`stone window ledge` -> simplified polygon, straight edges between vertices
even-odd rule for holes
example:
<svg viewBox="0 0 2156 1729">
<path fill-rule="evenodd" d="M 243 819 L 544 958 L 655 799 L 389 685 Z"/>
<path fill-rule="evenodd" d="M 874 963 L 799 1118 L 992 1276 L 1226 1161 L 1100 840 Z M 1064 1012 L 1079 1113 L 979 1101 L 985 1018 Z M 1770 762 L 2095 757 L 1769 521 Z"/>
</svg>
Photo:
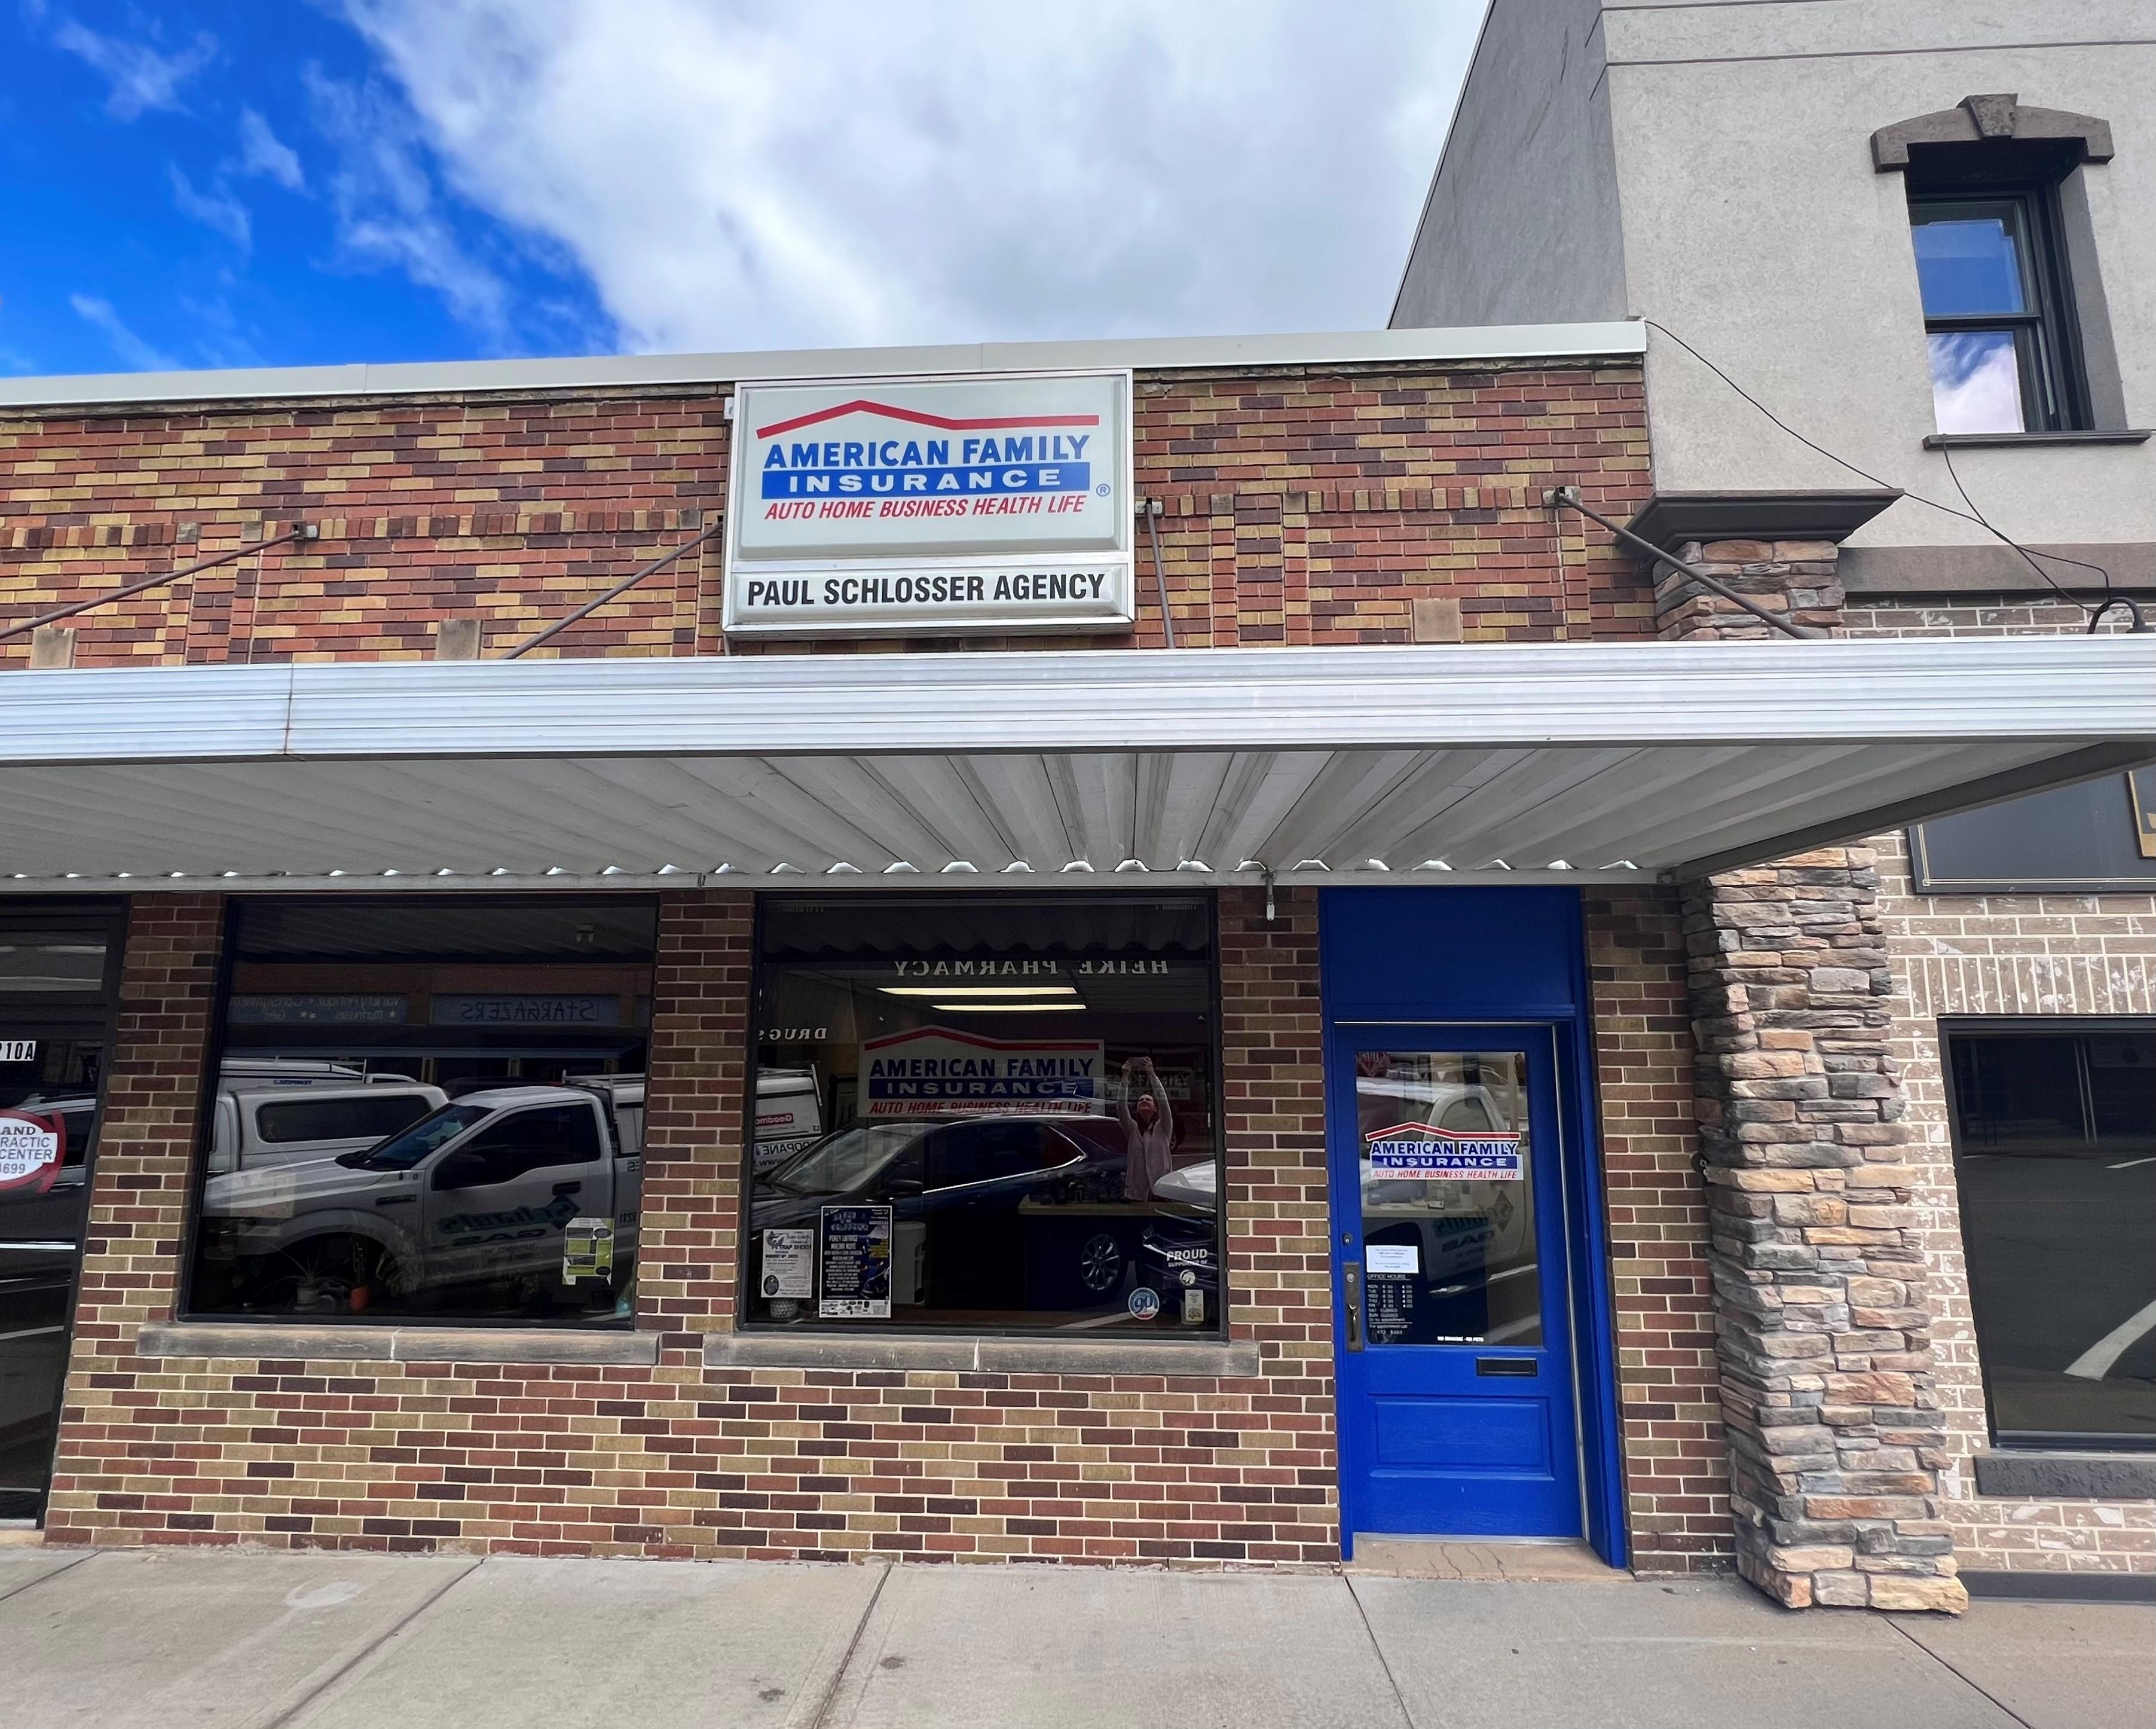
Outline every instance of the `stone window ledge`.
<svg viewBox="0 0 2156 1729">
<path fill-rule="evenodd" d="M 2121 429 L 2118 430 L 2085 430 L 1996 433 L 1932 434 L 1923 437 L 1923 447 L 1933 450 L 1967 447 L 2071 445 L 2142 444 L 2152 438 L 2152 429 Z"/>
<path fill-rule="evenodd" d="M 1977 1494 L 1990 1498 L 2126 1500 L 2156 1499 L 2156 1454 L 1999 1450 L 1975 1454 L 1972 1460 Z"/>
<path fill-rule="evenodd" d="M 1261 1373 L 1259 1348 L 1255 1342 L 1188 1340 L 1132 1342 L 983 1336 L 859 1335 L 784 1330 L 707 1335 L 703 1347 L 706 1367 L 783 1367 L 821 1370 L 867 1370 L 1198 1377 L 1252 1377 Z"/>
<path fill-rule="evenodd" d="M 526 1328 L 429 1328 L 338 1325 L 300 1325 L 185 1321 L 144 1325 L 136 1338 L 136 1356 L 159 1359 L 267 1358 L 365 1361 L 649 1365 L 656 1362 L 660 1335 L 617 1330 L 576 1331 Z"/>
</svg>

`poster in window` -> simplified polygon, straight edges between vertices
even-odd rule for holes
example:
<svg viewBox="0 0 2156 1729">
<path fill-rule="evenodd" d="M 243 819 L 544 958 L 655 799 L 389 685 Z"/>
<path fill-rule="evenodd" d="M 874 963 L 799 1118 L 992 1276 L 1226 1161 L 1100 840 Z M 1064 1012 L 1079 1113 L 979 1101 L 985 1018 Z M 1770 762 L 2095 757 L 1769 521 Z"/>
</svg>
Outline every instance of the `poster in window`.
<svg viewBox="0 0 2156 1729">
<path fill-rule="evenodd" d="M 847 1206 L 821 1208 L 820 1283 L 818 1313 L 824 1319 L 890 1319 L 892 1307 L 891 1279 L 893 1240 L 893 1209 L 888 1206 Z"/>
<path fill-rule="evenodd" d="M 815 1234 L 807 1228 L 777 1227 L 763 1231 L 761 1292 L 764 1298 L 777 1299 L 807 1299 L 814 1295 Z"/>
</svg>

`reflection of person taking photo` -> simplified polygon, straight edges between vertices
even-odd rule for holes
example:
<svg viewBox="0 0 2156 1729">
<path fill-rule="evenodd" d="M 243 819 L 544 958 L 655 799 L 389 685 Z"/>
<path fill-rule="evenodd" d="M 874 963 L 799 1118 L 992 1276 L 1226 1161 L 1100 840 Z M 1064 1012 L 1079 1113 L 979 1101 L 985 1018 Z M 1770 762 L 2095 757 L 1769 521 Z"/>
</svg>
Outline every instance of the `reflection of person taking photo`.
<svg viewBox="0 0 2156 1729">
<path fill-rule="evenodd" d="M 1152 1200 L 1154 1184 L 1171 1170 L 1175 1130 L 1167 1094 L 1149 1057 L 1137 1057 L 1123 1064 L 1122 1092 L 1116 1109 L 1126 1140 L 1125 1195 L 1131 1201 Z"/>
</svg>

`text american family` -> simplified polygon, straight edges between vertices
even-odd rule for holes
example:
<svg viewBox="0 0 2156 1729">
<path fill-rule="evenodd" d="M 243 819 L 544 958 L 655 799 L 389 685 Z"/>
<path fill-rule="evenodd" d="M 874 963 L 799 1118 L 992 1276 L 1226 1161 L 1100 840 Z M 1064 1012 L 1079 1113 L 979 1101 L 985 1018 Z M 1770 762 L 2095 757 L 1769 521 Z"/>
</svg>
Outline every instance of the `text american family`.
<svg viewBox="0 0 2156 1729">
<path fill-rule="evenodd" d="M 760 493 L 764 501 L 810 500 L 821 497 L 880 495 L 958 504 L 963 494 L 1083 494 L 1092 489 L 1091 461 L 1086 453 L 1091 435 L 1061 434 L 968 438 L 958 440 L 958 456 L 952 461 L 952 440 L 850 440 L 798 443 L 772 442 L 761 464 Z"/>
</svg>

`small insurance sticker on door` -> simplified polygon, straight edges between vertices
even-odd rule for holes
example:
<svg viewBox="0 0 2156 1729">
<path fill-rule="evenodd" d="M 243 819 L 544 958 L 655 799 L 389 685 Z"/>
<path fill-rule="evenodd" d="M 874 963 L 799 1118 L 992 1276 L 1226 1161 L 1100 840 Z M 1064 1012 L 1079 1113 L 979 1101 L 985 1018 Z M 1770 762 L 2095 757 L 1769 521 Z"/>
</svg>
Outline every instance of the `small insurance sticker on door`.
<svg viewBox="0 0 2156 1729">
<path fill-rule="evenodd" d="M 1458 1132 L 1422 1124 L 1403 1124 L 1377 1131 L 1365 1140 L 1373 1176 L 1410 1180 L 1520 1181 L 1522 1176 L 1522 1135 L 1517 1131 Z"/>
</svg>

